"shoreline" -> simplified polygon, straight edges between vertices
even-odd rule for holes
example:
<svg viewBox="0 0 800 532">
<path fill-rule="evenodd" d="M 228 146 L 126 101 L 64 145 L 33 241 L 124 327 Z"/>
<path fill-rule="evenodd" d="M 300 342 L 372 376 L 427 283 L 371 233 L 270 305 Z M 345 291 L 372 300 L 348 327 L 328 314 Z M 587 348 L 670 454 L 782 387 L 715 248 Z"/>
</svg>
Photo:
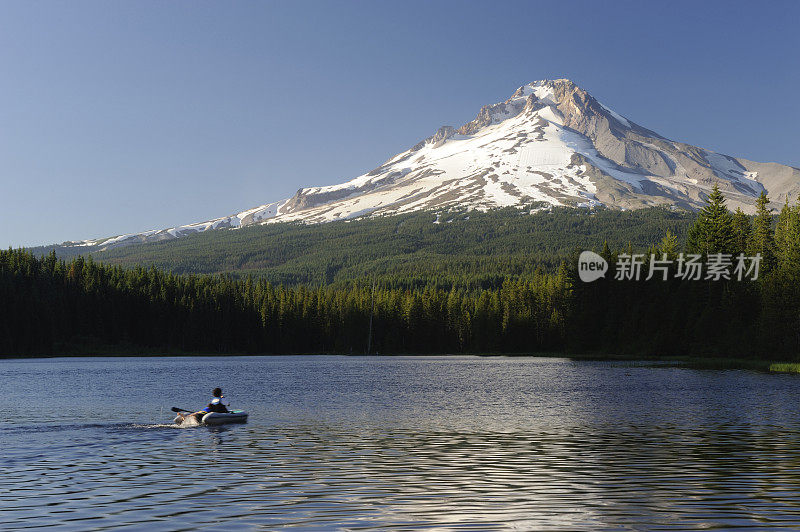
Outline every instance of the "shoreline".
<svg viewBox="0 0 800 532">
<path fill-rule="evenodd" d="M 105 350 L 92 350 L 84 353 L 78 352 L 26 355 L 17 356 L 9 355 L 0 355 L 0 361 L 66 358 L 113 358 L 198 357 L 267 357 L 290 356 L 334 356 L 357 357 L 369 356 L 380 357 L 451 357 L 464 356 L 518 358 L 562 358 L 576 361 L 647 362 L 650 367 L 674 367 L 704 370 L 747 370 L 774 373 L 800 373 L 800 362 L 765 359 L 701 356 L 666 356 L 581 353 L 548 352 L 532 353 L 399 353 L 370 355 L 347 353 L 290 353 L 276 354 L 180 352 L 141 348 L 118 348 Z"/>
</svg>

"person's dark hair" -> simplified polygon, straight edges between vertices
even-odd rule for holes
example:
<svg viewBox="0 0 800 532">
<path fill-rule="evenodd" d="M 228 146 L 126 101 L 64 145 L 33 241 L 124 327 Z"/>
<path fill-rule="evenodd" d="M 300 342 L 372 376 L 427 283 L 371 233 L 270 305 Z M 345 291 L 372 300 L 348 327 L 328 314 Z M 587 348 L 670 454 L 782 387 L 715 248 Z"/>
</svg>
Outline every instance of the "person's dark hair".
<svg viewBox="0 0 800 532">
<path fill-rule="evenodd" d="M 214 397 L 222 397 L 222 392 L 221 388 L 218 387 L 214 389 L 212 393 Z"/>
</svg>

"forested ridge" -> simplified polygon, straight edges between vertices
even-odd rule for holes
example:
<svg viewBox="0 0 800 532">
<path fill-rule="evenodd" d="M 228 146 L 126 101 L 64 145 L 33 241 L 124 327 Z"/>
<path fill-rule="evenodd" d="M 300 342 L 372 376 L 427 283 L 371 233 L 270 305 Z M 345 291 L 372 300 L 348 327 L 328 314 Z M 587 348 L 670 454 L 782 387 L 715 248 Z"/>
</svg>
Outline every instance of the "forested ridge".
<svg viewBox="0 0 800 532">
<path fill-rule="evenodd" d="M 800 345 L 800 207 L 786 205 L 776 220 L 766 209 L 766 197 L 762 197 L 755 218 L 729 212 L 717 190 L 697 217 L 656 208 L 639 214 L 604 210 L 554 214 L 576 222 L 562 229 L 562 235 L 581 235 L 581 224 L 590 227 L 582 236 L 646 234 L 650 241 L 625 240 L 619 236 L 586 246 L 574 245 L 569 236 L 553 237 L 552 255 L 561 261 L 524 261 L 525 251 L 504 249 L 496 240 L 506 233 L 506 246 L 526 240 L 514 233 L 537 216 L 508 212 L 486 213 L 479 222 L 487 252 L 479 258 L 462 254 L 474 268 L 460 273 L 456 265 L 418 272 L 421 262 L 408 271 L 400 267 L 377 270 L 375 259 L 362 271 L 320 279 L 316 270 L 309 282 L 274 283 L 266 276 L 219 274 L 179 274 L 153 266 L 128 268 L 84 257 L 62 260 L 53 253 L 43 256 L 23 250 L 0 251 L 0 353 L 12 356 L 90 352 L 102 353 L 107 346 L 132 346 L 153 351 L 223 353 L 365 353 L 372 316 L 371 353 L 530 353 L 541 352 L 737 356 L 777 359 L 797 359 Z M 669 280 L 616 280 L 613 275 L 619 261 L 635 252 L 662 258 L 684 252 L 708 256 L 714 253 L 760 255 L 763 259 L 758 280 L 684 280 L 670 274 Z M 592 247 L 611 263 L 607 277 L 588 284 L 577 279 L 577 250 Z M 295 228 L 312 240 L 314 230 L 368 233 L 362 226 L 342 224 Z M 385 230 L 423 221 L 423 214 L 400 219 L 388 218 L 373 221 Z M 326 262 L 322 255 L 307 264 L 318 268 Z M 167 253 L 169 248 L 155 245 L 152 253 Z M 437 238 L 465 233 L 441 232 Z M 420 239 L 432 224 L 429 216 Z M 367 254 L 369 244 L 355 249 Z M 491 222 L 507 221 L 506 229 Z M 403 276 L 415 271 L 414 282 Z"/>
<path fill-rule="evenodd" d="M 447 289 L 453 284 L 477 287 L 499 287 L 505 278 L 526 277 L 541 269 L 552 273 L 577 249 L 599 249 L 605 241 L 613 248 L 621 248 L 630 244 L 636 249 L 645 249 L 669 230 L 683 240 L 694 218 L 692 213 L 657 208 L 634 211 L 603 209 L 589 211 L 571 208 L 556 208 L 531 214 L 529 209 L 506 208 L 485 212 L 435 213 L 423 212 L 310 225 L 283 223 L 207 232 L 172 240 L 91 252 L 94 259 L 103 263 L 128 267 L 151 266 L 178 274 L 205 274 L 224 273 L 241 279 L 251 275 L 278 285 L 344 285 L 375 276 L 393 285 L 420 288 L 431 285 Z M 32 249 L 35 254 L 45 255 L 55 248 L 59 257 L 68 258 L 75 252 L 87 252 L 85 248 L 52 247 Z"/>
</svg>

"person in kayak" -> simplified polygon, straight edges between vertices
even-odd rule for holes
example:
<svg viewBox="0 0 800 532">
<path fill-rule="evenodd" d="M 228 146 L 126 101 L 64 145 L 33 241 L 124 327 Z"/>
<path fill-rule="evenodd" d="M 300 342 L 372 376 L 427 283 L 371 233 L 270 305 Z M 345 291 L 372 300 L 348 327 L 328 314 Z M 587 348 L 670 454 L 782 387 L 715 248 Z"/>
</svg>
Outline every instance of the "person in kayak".
<svg viewBox="0 0 800 532">
<path fill-rule="evenodd" d="M 213 397 L 211 401 L 204 410 L 206 413 L 211 412 L 221 413 L 225 413 L 229 412 L 225 404 L 222 403 L 222 399 L 223 397 L 221 388 L 217 387 L 212 392 Z"/>
<path fill-rule="evenodd" d="M 201 422 L 203 416 L 211 412 L 220 413 L 225 413 L 230 412 L 222 401 L 223 396 L 221 388 L 217 387 L 212 392 L 212 400 L 205 408 L 197 412 L 185 414 L 181 413 L 177 413 L 180 420 L 179 424 L 184 422 L 189 419 L 194 419 L 197 423 Z"/>
</svg>

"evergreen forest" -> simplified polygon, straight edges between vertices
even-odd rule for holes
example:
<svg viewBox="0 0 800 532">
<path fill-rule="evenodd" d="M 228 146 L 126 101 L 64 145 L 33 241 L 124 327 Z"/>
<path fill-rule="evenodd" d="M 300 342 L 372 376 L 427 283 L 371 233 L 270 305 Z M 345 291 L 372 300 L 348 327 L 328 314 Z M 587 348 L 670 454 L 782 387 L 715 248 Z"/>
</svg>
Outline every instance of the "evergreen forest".
<svg viewBox="0 0 800 532">
<path fill-rule="evenodd" d="M 800 205 L 785 205 L 777 217 L 767 209 L 768 198 L 762 194 L 755 217 L 727 210 L 723 196 L 715 189 L 697 215 L 658 208 L 635 211 L 558 209 L 533 213 L 512 209 L 475 213 L 451 213 L 435 224 L 431 212 L 317 225 L 278 224 L 202 234 L 182 239 L 72 256 L 62 248 L 0 251 L 0 354 L 7 356 L 136 353 L 286 354 L 291 353 L 500 353 L 513 354 L 550 353 L 609 354 L 653 356 L 688 355 L 794 360 L 800 355 Z M 760 256 L 757 278 L 682 278 L 680 254 L 695 254 L 703 260 Z M 579 279 L 577 255 L 582 249 L 593 249 L 609 263 L 608 273 L 590 284 Z M 666 271 L 649 279 L 616 279 L 615 271 L 633 256 L 640 257 L 644 275 L 658 263 Z"/>
</svg>

